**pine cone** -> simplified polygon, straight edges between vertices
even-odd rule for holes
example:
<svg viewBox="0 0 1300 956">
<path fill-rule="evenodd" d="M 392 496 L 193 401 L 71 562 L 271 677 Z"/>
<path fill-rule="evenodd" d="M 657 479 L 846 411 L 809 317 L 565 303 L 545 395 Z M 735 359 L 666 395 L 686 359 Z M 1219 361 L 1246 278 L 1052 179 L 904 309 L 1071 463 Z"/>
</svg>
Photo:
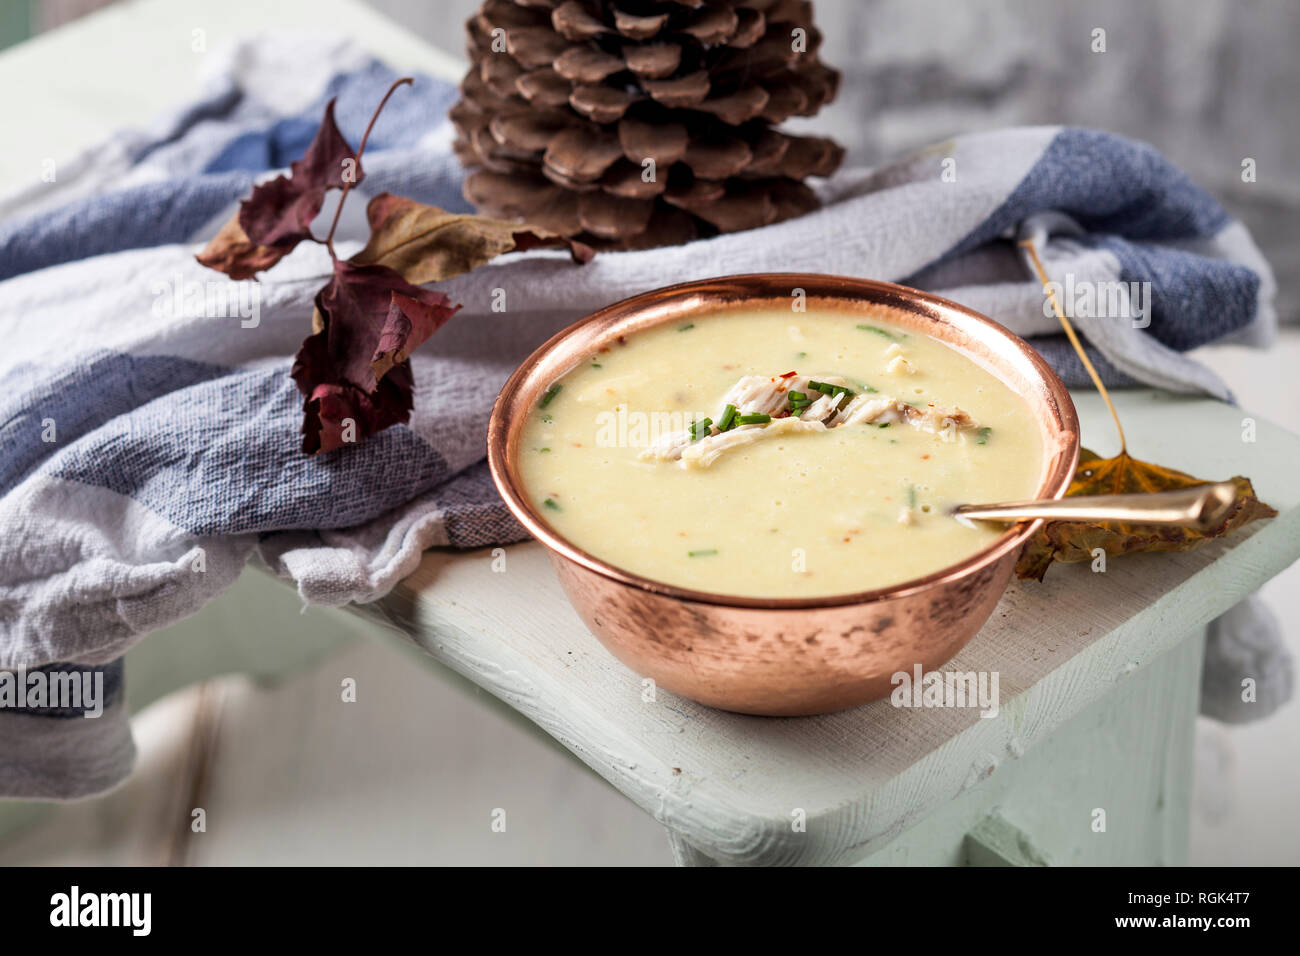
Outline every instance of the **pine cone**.
<svg viewBox="0 0 1300 956">
<path fill-rule="evenodd" d="M 812 4 L 806 0 L 487 0 L 467 25 L 471 67 L 461 86 L 463 97 L 450 113 L 459 133 L 454 148 L 470 172 L 464 195 L 484 213 L 528 222 L 608 248 L 643 248 L 760 226 L 807 212 L 818 202 L 803 180 L 810 175 L 828 176 L 842 161 L 843 149 L 829 139 L 791 136 L 773 128 L 792 115 L 811 116 L 835 96 L 840 75 L 816 57 L 821 36 L 812 24 Z"/>
</svg>

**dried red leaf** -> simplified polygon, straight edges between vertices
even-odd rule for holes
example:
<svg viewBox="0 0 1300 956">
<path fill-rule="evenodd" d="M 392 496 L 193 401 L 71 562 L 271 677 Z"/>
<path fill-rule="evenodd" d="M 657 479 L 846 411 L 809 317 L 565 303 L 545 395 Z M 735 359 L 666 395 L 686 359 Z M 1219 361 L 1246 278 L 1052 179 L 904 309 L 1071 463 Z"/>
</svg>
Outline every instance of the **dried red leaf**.
<svg viewBox="0 0 1300 956">
<path fill-rule="evenodd" d="M 249 239 L 259 245 L 291 250 L 298 242 L 311 238 L 309 226 L 320 211 L 326 192 L 333 188 L 342 189 L 348 181 L 354 186 L 363 180 L 363 172 L 355 154 L 338 129 L 334 119 L 334 100 L 330 100 L 325 110 L 321 125 L 303 157 L 290 165 L 290 176 L 279 176 L 254 188 L 250 198 L 241 203 L 239 222 Z"/>
<path fill-rule="evenodd" d="M 409 365 L 396 366 L 381 382 L 374 393 L 366 393 L 349 384 L 322 384 L 315 387 L 304 403 L 303 450 L 310 454 L 332 450 L 360 441 L 362 437 L 407 421 L 412 407 L 413 383 Z"/>
<path fill-rule="evenodd" d="M 406 362 L 411 352 L 425 341 L 447 321 L 460 306 L 451 307 L 443 295 L 443 305 L 435 306 L 393 291 L 389 312 L 382 329 L 370 364 L 377 381 L 382 378 L 394 365 Z"/>
<path fill-rule="evenodd" d="M 372 232 L 370 242 L 352 261 L 338 261 L 332 245 L 334 225 L 324 242 L 334 263 L 332 278 L 316 296 L 311 333 L 300 346 L 291 374 L 304 398 L 303 451 L 312 454 L 336 449 L 408 419 L 413 403 L 413 381 L 408 356 L 457 312 L 444 294 L 414 285 L 466 272 L 506 251 L 565 246 L 576 261 L 587 262 L 593 255 L 591 248 L 538 226 L 457 215 L 385 193 L 372 200 L 368 211 Z M 201 263 L 240 280 L 271 267 L 303 240 L 313 239 L 310 228 L 329 189 L 343 189 L 342 202 L 361 177 L 360 158 L 374 123 L 391 93 L 411 80 L 405 77 L 393 83 L 375 111 L 355 153 L 340 134 L 334 120 L 334 100 L 327 105 L 320 128 L 304 156 L 290 166 L 290 173 L 258 187 L 197 258 Z"/>
<path fill-rule="evenodd" d="M 429 337 L 458 311 L 443 293 L 414 286 L 388 267 L 336 261 L 331 280 L 315 299 L 319 329 L 304 340 L 291 374 L 304 397 L 303 451 L 310 453 L 333 450 L 394 424 L 408 421 L 412 398 L 412 381 L 406 361 L 411 351 Z"/>
</svg>

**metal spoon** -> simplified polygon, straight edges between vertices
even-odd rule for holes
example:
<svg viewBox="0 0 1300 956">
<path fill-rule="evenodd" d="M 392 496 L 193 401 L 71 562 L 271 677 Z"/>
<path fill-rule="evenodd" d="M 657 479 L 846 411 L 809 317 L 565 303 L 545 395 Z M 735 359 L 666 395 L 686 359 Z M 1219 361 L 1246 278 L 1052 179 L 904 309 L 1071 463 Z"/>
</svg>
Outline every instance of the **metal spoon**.
<svg viewBox="0 0 1300 956">
<path fill-rule="evenodd" d="M 987 520 L 1009 523 L 1040 518 L 1049 519 L 1122 521 L 1137 524 L 1183 526 L 1206 532 L 1220 526 L 1233 507 L 1236 491 L 1232 482 L 1219 482 L 1180 490 L 1165 492 L 1086 496 L 979 505 L 968 504 L 955 507 L 949 512 L 960 520 Z"/>
</svg>

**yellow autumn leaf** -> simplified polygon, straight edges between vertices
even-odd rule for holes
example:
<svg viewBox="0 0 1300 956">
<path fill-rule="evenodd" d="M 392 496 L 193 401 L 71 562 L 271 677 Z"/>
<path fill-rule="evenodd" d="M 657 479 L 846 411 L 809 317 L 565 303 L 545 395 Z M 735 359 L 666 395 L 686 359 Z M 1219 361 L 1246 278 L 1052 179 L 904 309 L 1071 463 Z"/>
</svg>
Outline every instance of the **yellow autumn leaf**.
<svg viewBox="0 0 1300 956">
<path fill-rule="evenodd" d="M 1098 548 L 1109 557 L 1134 552 L 1185 551 L 1222 536 L 1251 521 L 1276 516 L 1276 510 L 1256 498 L 1250 479 L 1237 475 L 1230 480 L 1236 488 L 1234 502 L 1220 526 L 1203 531 L 1180 527 L 1101 521 L 1046 521 L 1025 545 L 1015 567 L 1018 578 L 1041 580 L 1053 562 L 1069 563 L 1092 560 Z M 1121 452 L 1112 458 L 1102 458 L 1085 448 L 1081 450 L 1078 466 L 1066 496 L 1147 493 L 1177 490 L 1210 483 L 1184 473 L 1133 458 L 1128 454 L 1122 425 L 1107 390 L 1055 296 L 1032 240 L 1022 240 L 1050 303 L 1072 345 L 1111 413 L 1120 439 Z"/>
<path fill-rule="evenodd" d="M 1250 479 L 1237 476 L 1229 479 L 1237 489 L 1233 507 L 1218 527 L 1203 532 L 1187 527 L 1156 526 L 1117 522 L 1077 521 L 1046 521 L 1025 546 L 1016 566 L 1017 577 L 1041 579 L 1053 562 L 1071 563 L 1092 560 L 1098 547 L 1109 557 L 1144 551 L 1185 551 L 1222 536 L 1253 520 L 1275 516 L 1277 512 L 1256 497 Z M 1079 465 L 1066 496 L 1142 493 L 1178 490 L 1209 483 L 1185 473 L 1134 459 L 1124 451 L 1112 458 L 1102 458 L 1087 449 L 1081 449 Z"/>
</svg>

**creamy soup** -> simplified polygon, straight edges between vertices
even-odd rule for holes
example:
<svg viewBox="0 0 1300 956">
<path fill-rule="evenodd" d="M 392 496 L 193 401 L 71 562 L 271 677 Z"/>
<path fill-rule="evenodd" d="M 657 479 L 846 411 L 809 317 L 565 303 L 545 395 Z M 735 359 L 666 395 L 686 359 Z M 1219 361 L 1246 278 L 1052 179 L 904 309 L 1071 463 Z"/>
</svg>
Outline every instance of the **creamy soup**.
<svg viewBox="0 0 1300 956">
<path fill-rule="evenodd" d="M 575 545 L 615 566 L 661 582 L 714 593 L 760 597 L 826 596 L 887 586 L 940 570 L 990 544 L 1001 529 L 964 525 L 947 514 L 952 505 L 1032 498 L 1040 479 L 1042 450 L 1037 426 L 1026 403 L 997 378 L 939 340 L 860 314 L 770 312 L 710 315 L 637 333 L 584 362 L 551 386 L 526 423 L 520 448 L 524 485 L 552 527 Z"/>
</svg>

